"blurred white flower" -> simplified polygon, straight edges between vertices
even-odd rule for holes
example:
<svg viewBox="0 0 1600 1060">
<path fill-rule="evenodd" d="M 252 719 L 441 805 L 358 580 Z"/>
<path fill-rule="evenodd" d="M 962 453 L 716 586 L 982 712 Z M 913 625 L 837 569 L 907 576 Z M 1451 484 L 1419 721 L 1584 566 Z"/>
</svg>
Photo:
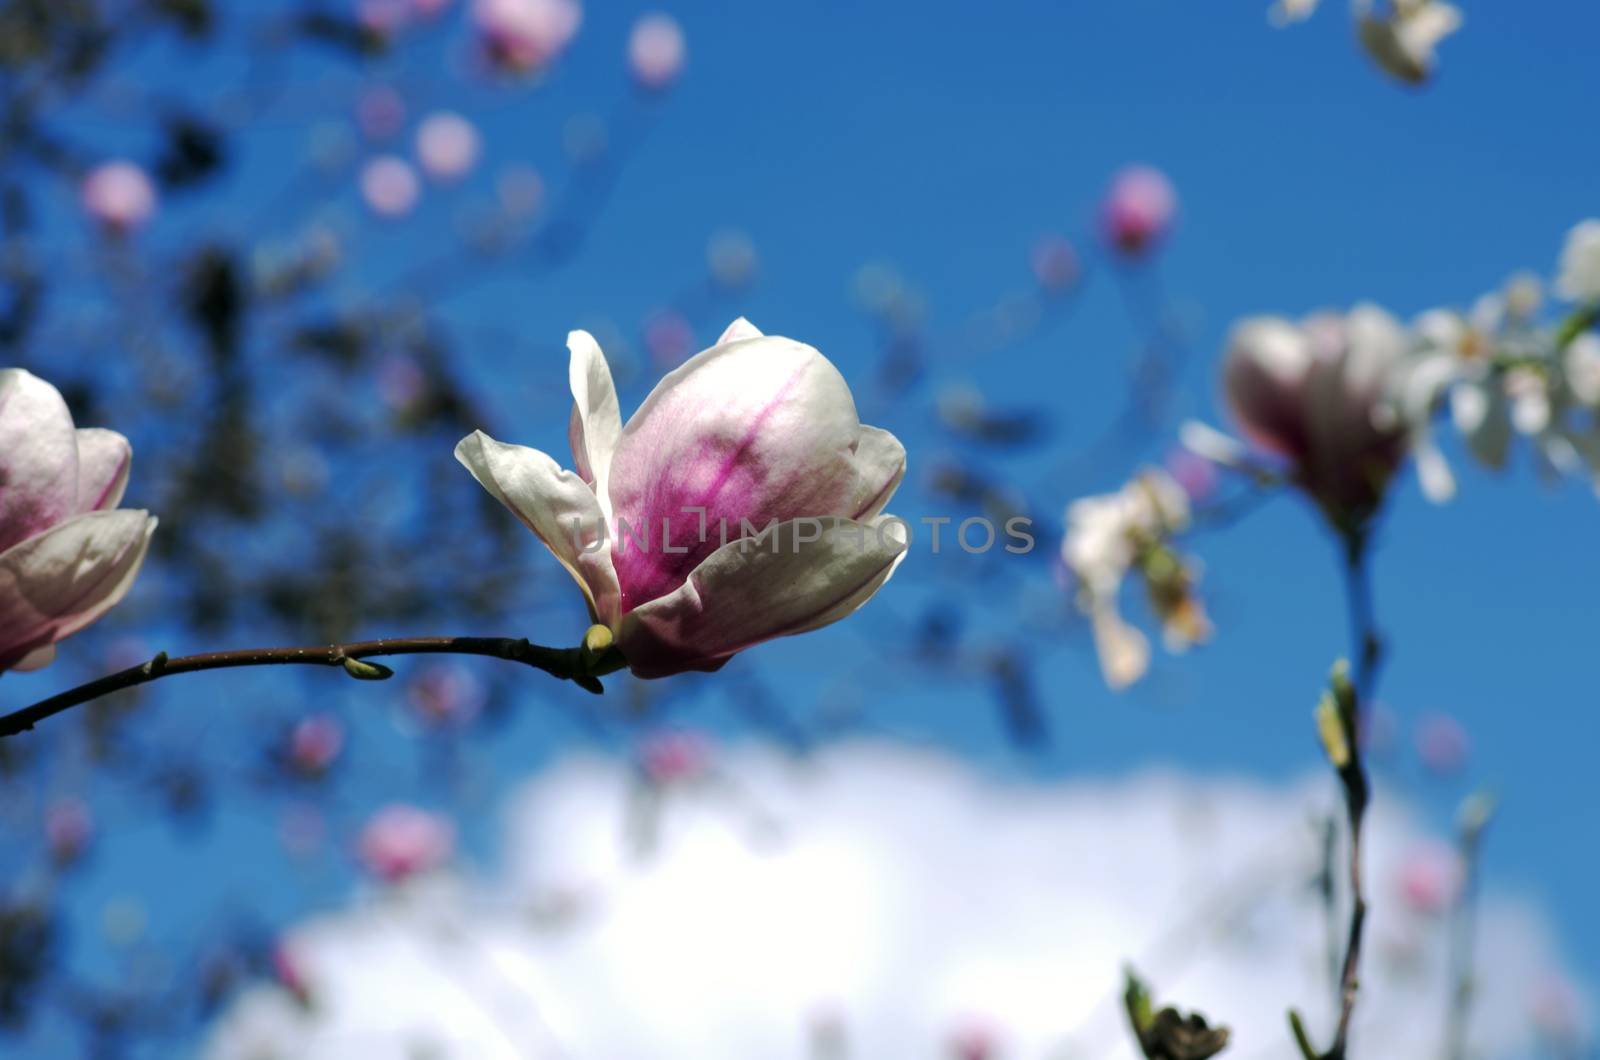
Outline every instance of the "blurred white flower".
<svg viewBox="0 0 1600 1060">
<path fill-rule="evenodd" d="M 1321 834 L 1311 823 L 1337 800 L 1325 777 L 1289 787 L 1160 773 L 1106 781 L 1000 783 L 938 753 L 856 744 L 798 760 L 776 752 L 734 750 L 719 759 L 719 783 L 677 786 L 656 805 L 654 841 L 642 851 L 628 822 L 640 809 L 637 771 L 628 762 L 570 759 L 531 784 L 513 805 L 501 880 L 472 884 L 430 879 L 309 920 L 286 933 L 305 1004 L 281 983 L 247 989 L 213 1029 L 203 1055 L 212 1060 L 347 1060 L 358 1047 L 362 1060 L 617 1060 L 816 1060 L 829 1042 L 869 1060 L 929 1060 L 977 1037 L 1015 1060 L 1073 1056 L 1134 1060 L 1120 1000 L 1121 966 L 1132 960 L 1163 993 L 1232 1026 L 1239 1057 L 1290 1055 L 1282 1013 L 1293 1004 L 1323 1033 L 1333 1018 L 1325 916 L 1316 888 Z M 1373 898 L 1354 1035 L 1365 1057 L 1436 1056 L 1451 992 L 1446 919 L 1405 902 L 1405 887 L 1430 900 L 1434 880 L 1407 880 L 1414 852 L 1434 842 L 1401 805 L 1380 799 L 1369 819 L 1367 855 Z M 1540 911 L 1491 892 L 1481 902 L 1473 1051 L 1482 1060 L 1538 1055 L 1540 1033 L 1587 1036 L 1587 1009 Z"/>
<path fill-rule="evenodd" d="M 676 19 L 661 13 L 643 15 L 634 25 L 629 36 L 627 55 L 629 69 L 638 84 L 647 90 L 660 91 L 670 87 L 680 76 L 686 61 L 686 46 L 683 30 Z"/>
<path fill-rule="evenodd" d="M 1563 355 L 1563 365 L 1564 379 L 1569 391 L 1579 404 L 1592 408 L 1600 405 L 1600 334 L 1590 331 L 1577 336 L 1568 346 Z"/>
<path fill-rule="evenodd" d="M 1314 13 L 1320 0 L 1275 0 L 1268 12 L 1269 21 L 1272 25 L 1280 27 L 1306 20 Z"/>
<path fill-rule="evenodd" d="M 1192 590 L 1196 572 L 1169 548 L 1168 539 L 1188 526 L 1191 514 L 1187 492 L 1165 470 L 1147 469 L 1115 493 L 1076 500 L 1066 510 L 1067 530 L 1060 549 L 1063 561 L 1076 580 L 1078 607 L 1089 619 L 1104 679 L 1111 688 L 1121 690 L 1139 679 L 1148 667 L 1150 651 L 1146 636 L 1122 618 L 1118 599 L 1122 582 L 1129 572 L 1137 570 L 1146 586 L 1150 602 L 1162 623 L 1168 649 L 1178 651 L 1208 638 L 1211 626 Z"/>
<path fill-rule="evenodd" d="M 428 115 L 420 124 L 416 133 L 415 146 L 418 161 L 424 173 L 436 180 L 448 182 L 460 179 L 468 174 L 476 164 L 481 153 L 482 141 L 477 128 L 465 118 L 455 112 L 441 111 Z"/>
<path fill-rule="evenodd" d="M 1585 302 L 1600 301 L 1600 219 L 1588 219 L 1576 225 L 1570 231 L 1561 254 L 1556 286 L 1561 294 L 1572 301 Z"/>
<path fill-rule="evenodd" d="M 1386 72 L 1403 81 L 1414 84 L 1426 81 L 1432 74 L 1436 63 L 1435 50 L 1442 40 L 1460 28 L 1463 19 L 1458 8 L 1441 0 L 1389 0 L 1386 11 L 1378 12 L 1372 0 L 1358 0 L 1356 7 L 1359 39 L 1372 59 Z"/>
<path fill-rule="evenodd" d="M 401 158 L 386 155 L 375 158 L 368 162 L 361 172 L 359 185 L 362 198 L 374 213 L 385 218 L 400 218 L 410 213 L 415 207 L 420 195 L 420 183 L 414 169 Z"/>
</svg>

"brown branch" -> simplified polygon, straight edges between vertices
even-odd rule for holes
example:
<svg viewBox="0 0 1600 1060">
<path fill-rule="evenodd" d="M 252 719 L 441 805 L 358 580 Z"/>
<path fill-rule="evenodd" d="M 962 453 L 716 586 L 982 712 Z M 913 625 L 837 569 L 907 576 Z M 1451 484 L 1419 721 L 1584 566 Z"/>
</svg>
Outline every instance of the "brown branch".
<svg viewBox="0 0 1600 1060">
<path fill-rule="evenodd" d="M 352 677 L 366 680 L 382 680 L 392 676 L 392 670 L 366 659 L 401 655 L 446 654 L 487 656 L 524 664 L 564 680 L 571 680 L 592 693 L 603 692 L 597 677 L 621 668 L 625 664 L 610 643 L 609 630 L 593 626 L 581 647 L 558 649 L 532 644 L 527 639 L 476 637 L 419 637 L 384 639 L 320 646 L 268 648 L 213 652 L 173 658 L 163 653 L 144 663 L 86 683 L 0 717 L 0 739 L 31 730 L 37 723 L 81 704 L 166 677 L 195 672 L 253 666 L 305 665 L 341 668 Z"/>
</svg>

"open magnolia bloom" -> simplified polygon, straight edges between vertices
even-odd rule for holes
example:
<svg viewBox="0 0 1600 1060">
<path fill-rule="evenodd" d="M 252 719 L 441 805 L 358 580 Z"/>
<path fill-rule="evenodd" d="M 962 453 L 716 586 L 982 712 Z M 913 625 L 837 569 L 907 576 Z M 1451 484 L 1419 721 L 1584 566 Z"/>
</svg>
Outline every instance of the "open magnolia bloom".
<svg viewBox="0 0 1600 1060">
<path fill-rule="evenodd" d="M 852 614 L 886 582 L 906 551 L 905 524 L 881 512 L 904 476 L 905 451 L 893 434 L 860 424 L 850 390 L 840 373 L 814 348 L 785 338 L 765 336 L 741 318 L 716 343 L 664 377 L 624 427 L 610 369 L 595 339 L 581 330 L 569 335 L 570 381 L 575 402 L 568 432 L 577 472 L 566 471 L 542 451 L 501 443 L 478 431 L 458 444 L 456 456 L 486 488 L 522 519 L 567 568 L 583 591 L 593 620 L 609 628 L 630 669 L 642 678 L 719 669 L 733 654 L 765 640 L 814 630 Z"/>
<path fill-rule="evenodd" d="M 1188 527 L 1191 519 L 1189 497 L 1167 472 L 1148 468 L 1115 493 L 1082 498 L 1069 505 L 1066 512 L 1067 530 L 1061 546 L 1062 560 L 1076 582 L 1078 608 L 1088 617 L 1104 679 L 1113 690 L 1123 689 L 1143 676 L 1149 665 L 1150 649 L 1146 636 L 1122 617 L 1118 600 L 1122 581 L 1132 571 L 1143 580 L 1151 608 L 1161 622 L 1167 648 L 1175 653 L 1208 639 L 1212 627 L 1194 590 L 1198 572 L 1170 547 L 1170 537 Z"/>
<path fill-rule="evenodd" d="M 1408 425 L 1386 416 L 1388 387 L 1411 342 L 1404 329 L 1385 311 L 1375 305 L 1358 305 L 1347 314 L 1320 313 L 1298 324 L 1278 317 L 1253 317 L 1237 324 L 1229 337 L 1223 370 L 1225 400 L 1249 440 L 1288 461 L 1295 482 L 1319 503 L 1331 522 L 1342 530 L 1358 530 L 1378 510 L 1393 474 L 1408 450 Z"/>
<path fill-rule="evenodd" d="M 145 511 L 117 510 L 129 473 L 132 452 L 124 436 L 104 429 L 76 429 L 65 401 L 54 387 L 22 369 L 0 369 L 0 671 L 37 669 L 53 661 L 57 642 L 92 623 L 124 597 L 142 564 L 156 520 Z"/>
</svg>

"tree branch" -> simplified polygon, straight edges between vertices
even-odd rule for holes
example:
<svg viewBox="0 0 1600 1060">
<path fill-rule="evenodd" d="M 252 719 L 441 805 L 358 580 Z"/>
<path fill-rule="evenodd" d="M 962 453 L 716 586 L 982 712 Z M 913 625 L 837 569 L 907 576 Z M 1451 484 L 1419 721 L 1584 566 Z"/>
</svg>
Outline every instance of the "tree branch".
<svg viewBox="0 0 1600 1060">
<path fill-rule="evenodd" d="M 306 665 L 340 668 L 356 679 L 381 680 L 393 675 L 388 667 L 365 661 L 372 658 L 406 655 L 443 654 L 486 656 L 524 664 L 563 680 L 571 680 L 594 694 L 604 691 L 597 678 L 626 665 L 612 644 L 609 630 L 602 626 L 592 627 L 580 647 L 559 649 L 533 644 L 523 638 L 458 637 L 419 637 L 384 639 L 321 646 L 266 648 L 213 652 L 173 658 L 161 653 L 144 663 L 94 680 L 0 717 L 0 739 L 28 731 L 41 721 L 97 698 L 179 674 L 254 666 Z"/>
</svg>

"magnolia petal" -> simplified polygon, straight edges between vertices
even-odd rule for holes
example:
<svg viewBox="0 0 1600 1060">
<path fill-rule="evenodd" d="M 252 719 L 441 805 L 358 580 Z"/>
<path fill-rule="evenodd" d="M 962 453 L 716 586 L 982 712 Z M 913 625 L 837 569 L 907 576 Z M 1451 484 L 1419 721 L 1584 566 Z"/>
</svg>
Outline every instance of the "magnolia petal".
<svg viewBox="0 0 1600 1060">
<path fill-rule="evenodd" d="M 568 570 L 583 591 L 593 620 L 612 626 L 616 621 L 618 593 L 604 517 L 594 491 L 575 473 L 561 469 L 551 457 L 535 449 L 498 442 L 479 430 L 459 442 L 454 454 L 486 490 L 520 518 Z"/>
<path fill-rule="evenodd" d="M 157 521 L 142 510 L 116 510 L 81 514 L 0 553 L 0 668 L 31 658 L 38 649 L 67 637 L 96 620 L 125 596 L 140 568 Z"/>
<path fill-rule="evenodd" d="M 903 522 L 887 516 L 864 522 L 841 519 L 825 529 L 820 522 L 802 519 L 778 524 L 760 537 L 735 540 L 719 547 L 673 592 L 637 607 L 623 619 L 617 642 L 635 675 L 651 678 L 692 670 L 716 670 L 738 651 L 774 638 L 811 631 L 844 618 L 865 603 L 887 581 L 904 556 L 908 545 Z"/>
<path fill-rule="evenodd" d="M 1304 459 L 1310 448 L 1305 413 L 1309 380 L 1315 359 L 1306 333 L 1287 320 L 1275 317 L 1253 317 L 1240 322 L 1230 333 L 1224 357 L 1223 376 L 1224 396 L 1236 421 L 1249 439 L 1265 449 L 1292 460 Z"/>
<path fill-rule="evenodd" d="M 10 667 L 13 671 L 22 672 L 30 672 L 42 669 L 53 663 L 57 655 L 56 645 L 51 643 L 32 651 Z"/>
<path fill-rule="evenodd" d="M 1179 443 L 1190 452 L 1220 466 L 1245 470 L 1250 464 L 1249 453 L 1244 445 L 1232 437 L 1198 420 L 1187 420 L 1180 426 Z"/>
<path fill-rule="evenodd" d="M 728 326 L 717 341 L 718 345 L 747 339 L 763 337 L 763 333 L 744 317 L 739 317 Z"/>
<path fill-rule="evenodd" d="M 1456 481 L 1447 461 L 1434 441 L 1431 431 L 1424 430 L 1417 433 L 1412 440 L 1419 482 L 1425 497 L 1433 503 L 1440 504 L 1450 501 L 1456 493 Z"/>
<path fill-rule="evenodd" d="M 131 447 L 126 438 L 117 432 L 98 428 L 81 428 L 76 431 L 78 459 L 78 495 L 77 510 L 81 512 L 114 509 L 121 500 L 129 477 L 132 455 Z"/>
<path fill-rule="evenodd" d="M 0 551 L 79 513 L 78 446 L 69 409 L 58 391 L 50 384 L 22 369 L 0 369 Z"/>
<path fill-rule="evenodd" d="M 865 517 L 880 511 L 904 472 L 904 451 L 888 433 L 861 427 L 848 386 L 835 367 L 814 348 L 783 338 L 762 336 L 722 344 L 702 352 L 663 378 L 625 427 L 614 459 L 608 488 L 615 519 L 654 542 L 671 537 L 672 550 L 619 547 L 614 560 L 626 610 L 672 592 L 719 546 L 721 535 L 700 532 L 703 527 L 738 526 L 746 520 L 756 527 L 803 517 Z"/>
<path fill-rule="evenodd" d="M 587 331 L 575 330 L 568 335 L 570 389 L 575 400 L 569 424 L 569 438 L 578 474 L 592 486 L 603 510 L 608 510 L 607 482 L 613 455 L 622 431 L 619 402 L 609 365 L 596 340 Z"/>
<path fill-rule="evenodd" d="M 1112 691 L 1121 691 L 1139 680 L 1148 669 L 1150 658 L 1150 642 L 1141 631 L 1125 622 L 1110 601 L 1095 606 L 1091 614 L 1091 629 L 1104 680 Z"/>
</svg>

